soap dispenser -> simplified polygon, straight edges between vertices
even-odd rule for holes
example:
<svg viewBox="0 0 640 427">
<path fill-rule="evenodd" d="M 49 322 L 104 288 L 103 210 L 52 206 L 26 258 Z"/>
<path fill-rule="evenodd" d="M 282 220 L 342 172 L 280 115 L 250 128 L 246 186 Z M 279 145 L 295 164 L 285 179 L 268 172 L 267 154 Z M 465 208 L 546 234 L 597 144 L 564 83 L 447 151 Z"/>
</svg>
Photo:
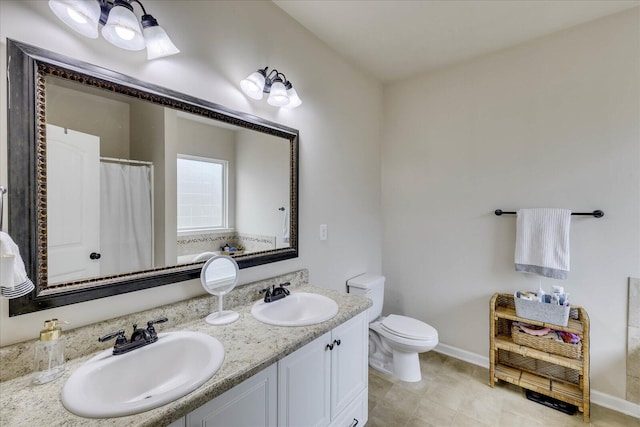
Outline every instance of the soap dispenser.
<svg viewBox="0 0 640 427">
<path fill-rule="evenodd" d="M 40 331 L 40 335 L 39 339 L 35 344 L 34 375 L 33 382 L 36 384 L 43 384 L 51 381 L 61 376 L 64 372 L 64 350 L 65 342 L 62 336 L 62 330 L 59 324 L 67 322 L 61 322 L 57 319 L 52 319 L 44 322 L 44 329 Z"/>
</svg>

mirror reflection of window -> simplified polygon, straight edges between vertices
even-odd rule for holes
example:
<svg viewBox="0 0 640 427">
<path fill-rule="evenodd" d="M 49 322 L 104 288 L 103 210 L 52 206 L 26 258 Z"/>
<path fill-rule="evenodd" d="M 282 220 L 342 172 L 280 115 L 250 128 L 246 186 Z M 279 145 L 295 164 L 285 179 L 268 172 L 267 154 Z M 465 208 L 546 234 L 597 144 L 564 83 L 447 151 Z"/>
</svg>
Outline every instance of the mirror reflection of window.
<svg viewBox="0 0 640 427">
<path fill-rule="evenodd" d="M 227 213 L 228 185 L 227 187 L 228 161 L 183 155 L 178 155 L 177 162 L 177 221 L 178 233 L 223 229 L 228 228 Z"/>
</svg>

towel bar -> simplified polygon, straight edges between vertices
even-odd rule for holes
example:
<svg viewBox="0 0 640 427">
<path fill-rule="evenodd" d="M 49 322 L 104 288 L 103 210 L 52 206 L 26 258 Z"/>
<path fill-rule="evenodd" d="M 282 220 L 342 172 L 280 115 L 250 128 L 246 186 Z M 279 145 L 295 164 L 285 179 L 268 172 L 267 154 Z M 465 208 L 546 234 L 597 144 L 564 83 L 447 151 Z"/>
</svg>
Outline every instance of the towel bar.
<svg viewBox="0 0 640 427">
<path fill-rule="evenodd" d="M 571 215 L 592 216 L 596 218 L 600 218 L 604 216 L 604 212 L 601 210 L 595 210 L 592 212 L 583 212 L 585 213 L 572 212 Z M 494 212 L 496 216 L 500 216 L 504 214 L 516 214 L 516 212 L 514 211 L 503 211 L 500 209 L 496 209 L 495 212 Z"/>
</svg>

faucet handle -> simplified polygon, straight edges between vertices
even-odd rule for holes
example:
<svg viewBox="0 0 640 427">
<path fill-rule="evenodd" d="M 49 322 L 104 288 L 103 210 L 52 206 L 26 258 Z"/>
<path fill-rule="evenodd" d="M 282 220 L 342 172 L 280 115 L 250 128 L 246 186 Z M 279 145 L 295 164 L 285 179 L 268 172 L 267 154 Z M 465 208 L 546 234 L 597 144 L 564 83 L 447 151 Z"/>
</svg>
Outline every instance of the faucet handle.
<svg viewBox="0 0 640 427">
<path fill-rule="evenodd" d="M 151 338 L 155 337 L 157 335 L 154 326 L 154 324 L 164 323 L 168 321 L 168 317 L 162 317 L 155 320 L 149 321 L 147 323 L 147 331 L 151 334 Z"/>
<path fill-rule="evenodd" d="M 281 289 L 282 289 L 285 294 L 286 295 L 290 295 L 290 291 L 287 289 L 284 288 L 290 286 L 290 282 L 286 282 L 279 285 Z"/>
<path fill-rule="evenodd" d="M 116 338 L 116 345 L 120 345 L 121 344 L 126 343 L 125 330 L 121 329 L 119 331 L 111 333 L 99 338 L 98 339 L 99 342 L 104 342 Z"/>
<path fill-rule="evenodd" d="M 149 321 L 147 323 L 148 328 L 152 327 L 155 324 L 164 323 L 168 321 L 168 318 L 166 317 L 162 317 L 155 320 Z"/>
</svg>

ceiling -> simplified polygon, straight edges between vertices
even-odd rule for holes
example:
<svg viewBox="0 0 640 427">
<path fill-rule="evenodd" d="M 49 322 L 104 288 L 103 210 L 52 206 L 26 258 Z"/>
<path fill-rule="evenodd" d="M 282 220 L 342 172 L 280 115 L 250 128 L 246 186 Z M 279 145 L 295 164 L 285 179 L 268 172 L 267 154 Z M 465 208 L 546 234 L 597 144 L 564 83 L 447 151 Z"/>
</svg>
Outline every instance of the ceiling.
<svg viewBox="0 0 640 427">
<path fill-rule="evenodd" d="M 333 49 L 370 75 L 385 83 L 405 78 L 506 48 L 573 26 L 590 21 L 640 5 L 639 0 L 387 0 L 272 0 L 275 4 Z"/>
</svg>

